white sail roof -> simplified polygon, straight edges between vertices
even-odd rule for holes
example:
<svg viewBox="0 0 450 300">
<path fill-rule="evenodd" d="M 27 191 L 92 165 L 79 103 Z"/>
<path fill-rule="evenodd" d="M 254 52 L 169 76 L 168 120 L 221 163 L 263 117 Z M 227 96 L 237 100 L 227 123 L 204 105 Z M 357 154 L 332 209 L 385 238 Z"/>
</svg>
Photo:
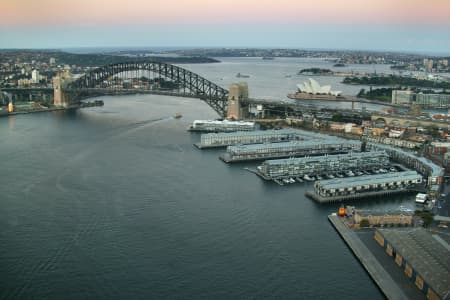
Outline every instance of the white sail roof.
<svg viewBox="0 0 450 300">
<path fill-rule="evenodd" d="M 300 92 L 302 92 L 312 94 L 330 94 L 336 96 L 340 95 L 343 92 L 339 91 L 332 91 L 330 85 L 322 86 L 315 80 L 309 77 L 308 81 L 305 82 L 301 84 L 297 84 L 297 86 Z"/>
</svg>

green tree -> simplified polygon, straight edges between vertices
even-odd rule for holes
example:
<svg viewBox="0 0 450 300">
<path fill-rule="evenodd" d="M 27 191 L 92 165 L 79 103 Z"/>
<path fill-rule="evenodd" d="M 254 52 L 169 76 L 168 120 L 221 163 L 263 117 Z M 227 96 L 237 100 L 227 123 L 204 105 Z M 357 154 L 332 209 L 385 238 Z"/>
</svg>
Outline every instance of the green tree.
<svg viewBox="0 0 450 300">
<path fill-rule="evenodd" d="M 369 221 L 367 219 L 363 219 L 360 221 L 360 225 L 359 223 L 360 227 L 366 228 L 364 227 L 369 227 L 370 225 Z"/>
<path fill-rule="evenodd" d="M 331 120 L 335 122 L 341 122 L 343 118 L 342 114 L 338 113 L 333 115 Z"/>
</svg>

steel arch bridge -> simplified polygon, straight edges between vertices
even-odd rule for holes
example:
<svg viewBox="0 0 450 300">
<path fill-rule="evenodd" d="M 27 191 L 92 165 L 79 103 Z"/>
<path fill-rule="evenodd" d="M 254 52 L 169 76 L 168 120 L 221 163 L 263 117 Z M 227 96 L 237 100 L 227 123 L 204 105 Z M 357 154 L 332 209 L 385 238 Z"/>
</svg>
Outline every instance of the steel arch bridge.
<svg viewBox="0 0 450 300">
<path fill-rule="evenodd" d="M 228 95 L 229 91 L 223 88 L 193 72 L 177 66 L 161 62 L 153 61 L 130 61 L 107 65 L 93 70 L 74 81 L 67 84 L 64 88 L 64 92 L 69 95 L 70 102 L 94 95 L 108 94 L 108 89 L 100 87 L 103 83 L 117 74 L 133 71 L 139 72 L 149 71 L 169 79 L 184 89 L 184 92 L 178 92 L 146 91 L 132 89 L 119 89 L 115 90 L 117 94 L 122 90 L 122 93 L 137 93 L 141 92 L 157 94 L 187 97 L 198 98 L 204 101 L 216 111 L 222 117 L 226 116 L 227 110 Z"/>
</svg>

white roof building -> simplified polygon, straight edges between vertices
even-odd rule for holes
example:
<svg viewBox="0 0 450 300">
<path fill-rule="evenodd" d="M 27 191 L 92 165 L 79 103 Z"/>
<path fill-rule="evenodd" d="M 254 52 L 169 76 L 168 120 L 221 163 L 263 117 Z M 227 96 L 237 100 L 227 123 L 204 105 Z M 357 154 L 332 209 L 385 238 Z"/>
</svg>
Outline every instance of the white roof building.
<svg viewBox="0 0 450 300">
<path fill-rule="evenodd" d="M 308 81 L 305 82 L 301 84 L 297 84 L 297 86 L 300 92 L 302 92 L 312 94 L 327 94 L 331 95 L 338 96 L 343 92 L 339 91 L 331 91 L 331 87 L 330 85 L 322 86 L 315 80 L 309 77 Z"/>
</svg>

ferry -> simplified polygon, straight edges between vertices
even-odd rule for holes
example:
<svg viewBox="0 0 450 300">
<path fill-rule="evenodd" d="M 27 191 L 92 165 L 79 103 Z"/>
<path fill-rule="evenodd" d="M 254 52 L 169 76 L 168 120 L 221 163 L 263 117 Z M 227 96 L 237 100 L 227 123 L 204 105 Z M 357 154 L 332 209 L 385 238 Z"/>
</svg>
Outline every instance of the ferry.
<svg viewBox="0 0 450 300">
<path fill-rule="evenodd" d="M 236 76 L 238 78 L 248 78 L 251 76 L 243 74 L 239 73 L 237 73 Z"/>
<path fill-rule="evenodd" d="M 417 204 L 426 204 L 426 203 L 428 199 L 428 195 L 423 193 L 419 193 L 416 195 L 415 202 Z"/>
<path fill-rule="evenodd" d="M 176 113 L 174 116 L 174 118 L 178 119 L 182 117 L 181 113 Z"/>
<path fill-rule="evenodd" d="M 310 177 L 309 175 L 305 175 L 304 178 L 305 180 L 309 181 L 313 181 L 316 179 L 312 176 Z"/>
<path fill-rule="evenodd" d="M 257 129 L 257 126 L 255 122 L 240 121 L 224 120 L 194 120 L 194 121 L 188 130 L 190 131 L 211 132 L 223 132 L 244 131 L 253 131 Z"/>
</svg>

